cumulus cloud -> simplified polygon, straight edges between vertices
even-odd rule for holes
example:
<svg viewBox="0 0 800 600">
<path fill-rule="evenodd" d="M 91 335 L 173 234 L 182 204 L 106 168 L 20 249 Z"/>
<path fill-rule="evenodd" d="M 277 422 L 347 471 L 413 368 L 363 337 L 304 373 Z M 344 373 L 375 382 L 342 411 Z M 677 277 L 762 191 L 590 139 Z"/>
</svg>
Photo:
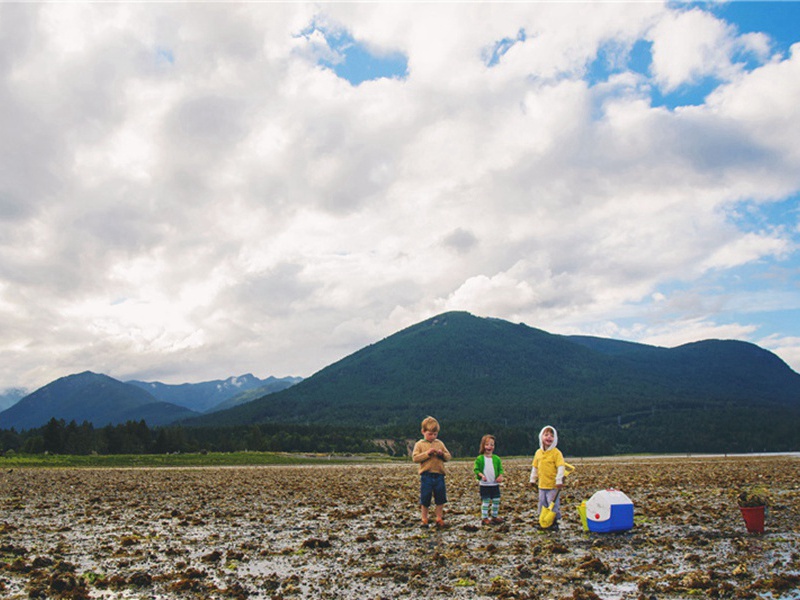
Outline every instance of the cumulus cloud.
<svg viewBox="0 0 800 600">
<path fill-rule="evenodd" d="M 652 68 L 657 82 L 669 91 L 685 83 L 691 83 L 703 77 L 712 76 L 728 79 L 733 75 L 732 46 L 735 41 L 735 29 L 702 10 L 695 9 L 687 12 L 681 12 L 670 15 L 659 21 L 650 32 L 653 42 L 653 59 Z"/>
<path fill-rule="evenodd" d="M 800 188 L 800 53 L 776 54 L 763 34 L 745 34 L 701 8 L 687 10 L 654 3 L 577 5 L 558 3 L 511 4 L 498 11 L 490 4 L 255 4 L 237 5 L 75 4 L 7 4 L 0 6 L 0 309 L 1 386 L 36 387 L 65 374 L 88 368 L 122 378 L 198 381 L 243 373 L 306 376 L 365 345 L 443 310 L 457 309 L 517 321 L 557 332 L 611 332 L 630 339 L 671 344 L 721 333 L 753 340 L 792 339 L 799 331 L 765 331 L 756 312 L 696 313 L 679 311 L 675 288 L 691 288 L 723 273 L 796 260 L 798 223 L 760 225 L 745 216 L 795 196 Z M 354 83 L 338 76 L 332 67 L 347 57 L 325 37 L 332 32 L 345 34 L 376 56 L 405 56 L 407 73 Z M 665 95 L 709 78 L 717 83 L 705 100 L 672 109 L 654 102 L 654 89 Z M 644 70 L 629 67 L 635 44 L 651 44 L 651 64 Z M 600 60 L 609 74 L 598 79 L 592 70 Z"/>
</svg>

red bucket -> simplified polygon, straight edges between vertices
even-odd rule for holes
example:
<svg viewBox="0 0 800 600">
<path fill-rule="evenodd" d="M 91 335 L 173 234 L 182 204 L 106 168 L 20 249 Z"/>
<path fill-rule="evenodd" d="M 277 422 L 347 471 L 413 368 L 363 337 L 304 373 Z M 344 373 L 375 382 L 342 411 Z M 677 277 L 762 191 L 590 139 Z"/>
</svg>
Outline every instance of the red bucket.
<svg viewBox="0 0 800 600">
<path fill-rule="evenodd" d="M 756 507 L 740 507 L 740 510 L 745 521 L 747 531 L 751 533 L 757 533 L 759 534 L 764 532 L 765 512 L 765 506 L 758 506 Z"/>
</svg>

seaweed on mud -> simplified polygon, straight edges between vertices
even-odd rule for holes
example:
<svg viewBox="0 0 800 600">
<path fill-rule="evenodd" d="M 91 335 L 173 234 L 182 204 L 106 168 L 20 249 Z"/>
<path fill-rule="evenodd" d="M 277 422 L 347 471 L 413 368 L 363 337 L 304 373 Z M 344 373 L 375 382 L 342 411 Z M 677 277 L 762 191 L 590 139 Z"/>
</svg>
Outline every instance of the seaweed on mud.
<svg viewBox="0 0 800 600">
<path fill-rule="evenodd" d="M 536 494 L 527 484 L 530 461 L 507 459 L 501 506 L 504 524 L 488 527 L 480 523 L 480 503 L 469 461 L 448 463 L 447 529 L 419 529 L 417 475 L 412 464 L 190 469 L 18 469 L 0 474 L 0 590 L 3 598 L 101 599 L 198 598 L 407 598 L 527 598 L 673 600 L 696 596 L 716 598 L 799 598 L 800 462 L 796 457 L 686 457 L 668 458 L 570 459 L 577 467 L 562 495 L 562 522 L 559 532 L 537 529 Z M 581 528 L 576 507 L 596 491 L 611 487 L 623 490 L 635 504 L 635 526 L 630 531 L 607 534 L 588 533 Z M 747 534 L 737 508 L 736 491 L 761 485 L 768 473 L 771 497 L 764 536 Z"/>
</svg>

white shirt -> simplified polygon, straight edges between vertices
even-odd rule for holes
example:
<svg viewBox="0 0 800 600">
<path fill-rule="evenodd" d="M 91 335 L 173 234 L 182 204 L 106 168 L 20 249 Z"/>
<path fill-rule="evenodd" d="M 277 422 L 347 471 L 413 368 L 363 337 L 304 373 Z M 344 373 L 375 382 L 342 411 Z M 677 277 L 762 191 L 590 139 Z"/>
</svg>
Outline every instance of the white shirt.
<svg viewBox="0 0 800 600">
<path fill-rule="evenodd" d="M 493 461 L 491 456 L 484 456 L 485 459 L 483 473 L 486 479 L 480 481 L 480 485 L 497 485 L 496 478 Z"/>
</svg>

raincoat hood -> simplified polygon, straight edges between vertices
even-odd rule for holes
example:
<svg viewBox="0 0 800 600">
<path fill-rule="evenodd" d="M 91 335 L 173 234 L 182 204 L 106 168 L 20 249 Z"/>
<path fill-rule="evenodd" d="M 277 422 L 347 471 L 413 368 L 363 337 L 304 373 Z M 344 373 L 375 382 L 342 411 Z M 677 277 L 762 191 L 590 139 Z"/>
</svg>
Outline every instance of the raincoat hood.
<svg viewBox="0 0 800 600">
<path fill-rule="evenodd" d="M 557 446 L 558 440 L 558 436 L 557 431 L 554 426 L 547 425 L 543 427 L 539 434 L 539 445 L 542 450 L 543 451 L 555 449 Z M 553 432 L 553 441 L 549 448 L 545 449 L 542 440 L 543 434 L 546 429 L 551 429 Z"/>
</svg>

